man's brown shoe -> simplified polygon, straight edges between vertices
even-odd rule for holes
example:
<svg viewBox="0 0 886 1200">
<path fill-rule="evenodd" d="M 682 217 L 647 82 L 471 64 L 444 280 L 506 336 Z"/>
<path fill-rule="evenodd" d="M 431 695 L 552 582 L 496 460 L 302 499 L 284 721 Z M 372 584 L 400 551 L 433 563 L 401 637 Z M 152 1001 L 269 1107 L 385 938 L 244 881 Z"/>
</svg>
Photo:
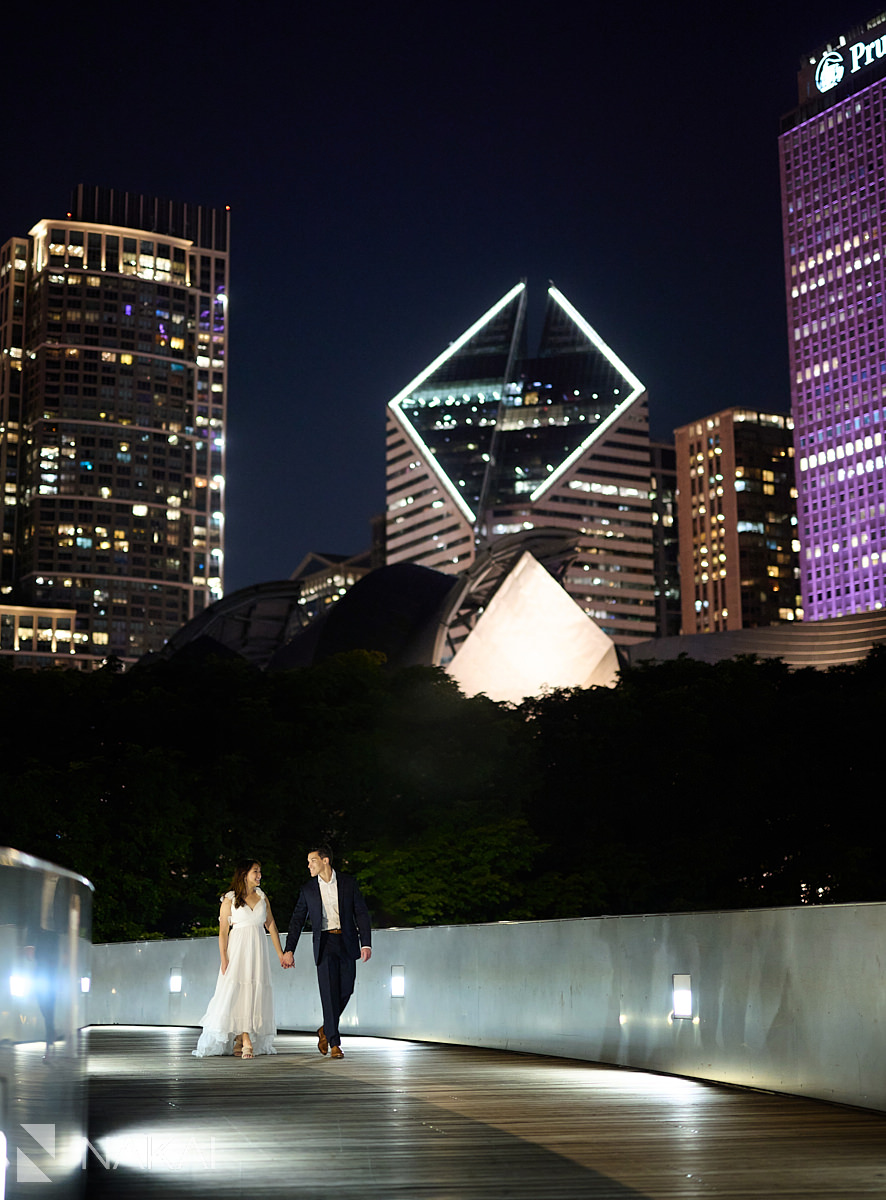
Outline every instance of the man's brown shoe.
<svg viewBox="0 0 886 1200">
<path fill-rule="evenodd" d="M 318 1049 L 321 1054 L 325 1056 L 328 1052 L 329 1049 L 328 1042 L 322 1025 L 317 1031 L 318 1039 Z"/>
<path fill-rule="evenodd" d="M 335 1059 L 339 1059 L 344 1058 L 344 1054 L 340 1046 L 332 1046 L 330 1052 L 331 1058 Z"/>
</svg>

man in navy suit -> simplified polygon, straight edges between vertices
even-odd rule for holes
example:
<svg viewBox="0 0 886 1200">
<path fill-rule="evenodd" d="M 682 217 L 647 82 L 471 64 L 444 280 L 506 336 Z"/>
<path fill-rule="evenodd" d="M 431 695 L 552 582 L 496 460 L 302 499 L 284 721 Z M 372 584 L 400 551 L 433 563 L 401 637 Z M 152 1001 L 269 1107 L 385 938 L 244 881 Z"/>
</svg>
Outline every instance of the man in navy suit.
<svg viewBox="0 0 886 1200">
<path fill-rule="evenodd" d="M 343 1058 L 338 1022 L 353 992 L 356 974 L 356 960 L 367 962 L 371 956 L 371 927 L 368 909 L 355 880 L 352 876 L 334 871 L 332 867 L 332 850 L 327 846 L 321 845 L 309 852 L 306 862 L 312 878 L 301 888 L 290 922 L 282 962 L 284 968 L 294 967 L 294 952 L 307 918 L 311 919 L 314 956 L 322 1005 L 323 1023 L 318 1030 L 318 1048 L 321 1054 L 331 1053 L 331 1058 Z"/>
</svg>

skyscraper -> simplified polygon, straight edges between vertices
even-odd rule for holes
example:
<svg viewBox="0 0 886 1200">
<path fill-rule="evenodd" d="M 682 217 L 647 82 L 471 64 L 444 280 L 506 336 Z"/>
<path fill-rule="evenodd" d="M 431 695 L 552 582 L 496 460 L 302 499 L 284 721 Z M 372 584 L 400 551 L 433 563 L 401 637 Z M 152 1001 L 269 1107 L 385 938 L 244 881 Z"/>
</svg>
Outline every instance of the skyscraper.
<svg viewBox="0 0 886 1200">
<path fill-rule="evenodd" d="M 683 635 L 772 625 L 799 619 L 802 615 L 798 590 L 798 551 L 791 419 L 781 414 L 734 407 L 675 430 L 678 490 L 679 553 Z"/>
<path fill-rule="evenodd" d="M 651 463 L 651 488 L 650 493 L 653 527 L 653 548 L 655 568 L 656 632 L 659 638 L 679 635 L 681 628 L 681 610 L 679 564 L 678 487 L 675 447 L 673 443 L 652 441 L 650 445 Z"/>
<path fill-rule="evenodd" d="M 75 649 L 81 660 L 99 661 L 112 654 L 128 662 L 159 646 L 184 622 L 223 593 L 224 443 L 227 386 L 229 211 L 83 185 L 76 188 L 67 216 L 37 221 L 27 237 L 14 237 L 0 249 L 0 470 L 5 485 L 0 586 L 5 601 L 26 605 L 76 608 Z"/>
<path fill-rule="evenodd" d="M 799 106 L 782 120 L 780 160 L 793 415 L 795 428 L 802 597 L 805 620 L 835 617 L 882 607 L 886 601 L 886 506 L 883 435 L 886 424 L 886 331 L 884 327 L 884 293 L 886 289 L 882 215 L 886 208 L 886 153 L 884 149 L 884 97 L 886 93 L 886 14 L 881 14 L 802 59 L 799 75 Z"/>
<path fill-rule="evenodd" d="M 549 287 L 539 350 L 532 358 L 526 351 L 526 287 L 518 283 L 389 402 L 387 460 L 387 563 L 414 562 L 450 573 L 460 572 L 473 563 L 476 553 L 506 535 L 529 529 L 562 528 L 575 532 L 574 551 L 562 581 L 568 593 L 617 642 L 644 640 L 656 632 L 647 395 L 643 385 L 556 288 Z"/>
</svg>

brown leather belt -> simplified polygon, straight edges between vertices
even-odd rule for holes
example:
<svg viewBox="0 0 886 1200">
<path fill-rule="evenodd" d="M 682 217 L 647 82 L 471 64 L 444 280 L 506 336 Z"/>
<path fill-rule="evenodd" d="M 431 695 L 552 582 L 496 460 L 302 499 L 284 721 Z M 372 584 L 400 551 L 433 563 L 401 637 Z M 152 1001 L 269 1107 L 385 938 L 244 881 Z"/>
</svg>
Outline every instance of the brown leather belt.
<svg viewBox="0 0 886 1200">
<path fill-rule="evenodd" d="M 343 931 L 339 928 L 340 929 L 328 929 L 321 931 L 326 933 L 340 935 Z"/>
</svg>

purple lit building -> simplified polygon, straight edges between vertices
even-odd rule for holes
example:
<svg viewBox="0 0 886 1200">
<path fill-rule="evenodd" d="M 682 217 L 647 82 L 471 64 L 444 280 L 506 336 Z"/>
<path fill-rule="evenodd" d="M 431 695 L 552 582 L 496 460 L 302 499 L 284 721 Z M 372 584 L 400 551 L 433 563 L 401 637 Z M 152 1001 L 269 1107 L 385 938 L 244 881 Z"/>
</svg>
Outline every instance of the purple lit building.
<svg viewBox="0 0 886 1200">
<path fill-rule="evenodd" d="M 780 146 L 785 265 L 789 331 L 803 609 L 806 621 L 882 609 L 886 603 L 886 504 L 883 436 L 886 429 L 886 336 L 883 301 L 886 279 L 881 215 L 886 209 L 886 156 L 883 137 L 886 88 L 886 15 L 880 15 L 803 58 L 799 75 L 799 106 L 783 119 Z"/>
</svg>

